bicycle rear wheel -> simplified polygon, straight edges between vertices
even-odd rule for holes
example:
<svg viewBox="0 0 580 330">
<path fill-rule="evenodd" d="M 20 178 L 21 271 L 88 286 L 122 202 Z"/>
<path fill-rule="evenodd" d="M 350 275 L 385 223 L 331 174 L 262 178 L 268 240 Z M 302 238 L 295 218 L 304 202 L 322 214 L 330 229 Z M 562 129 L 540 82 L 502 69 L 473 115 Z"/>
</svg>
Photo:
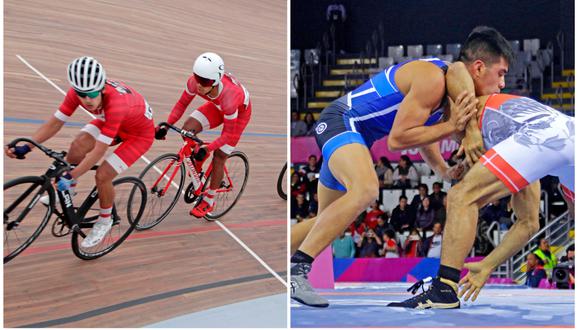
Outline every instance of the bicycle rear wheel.
<svg viewBox="0 0 580 330">
<path fill-rule="evenodd" d="M 277 184 L 277 190 L 278 194 L 282 199 L 287 200 L 287 162 L 283 167 L 278 177 Z"/>
<path fill-rule="evenodd" d="M 242 152 L 236 151 L 229 155 L 226 161 L 225 168 L 227 171 L 224 175 L 220 188 L 215 196 L 214 209 L 203 218 L 208 220 L 215 220 L 223 216 L 232 209 L 241 196 L 246 186 L 249 175 L 249 163 L 246 155 Z M 212 178 L 208 178 L 206 185 L 208 185 Z M 223 193 L 219 191 L 223 189 Z"/>
<path fill-rule="evenodd" d="M 98 197 L 81 206 L 82 210 L 79 210 L 79 216 L 83 216 L 83 220 L 79 225 L 79 229 L 72 232 L 72 248 L 75 255 L 81 259 L 88 260 L 99 258 L 111 252 L 124 241 L 138 224 L 144 212 L 147 200 L 147 191 L 142 181 L 134 177 L 124 177 L 113 181 L 115 196 L 112 213 L 113 225 L 111 229 L 103 239 L 97 245 L 90 248 L 83 248 L 80 244 L 92 228 L 94 223 L 98 220 L 100 210 L 98 202 Z"/>
<path fill-rule="evenodd" d="M 4 184 L 4 263 L 8 262 L 14 258 L 28 247 L 41 233 L 48 223 L 52 212 L 52 206 L 54 205 L 55 195 L 49 181 L 42 177 L 32 176 L 14 179 Z M 50 203 L 48 207 L 39 202 L 39 198 L 46 192 L 48 192 Z"/>
<path fill-rule="evenodd" d="M 151 162 L 141 173 L 139 177 L 145 185 L 149 194 L 147 202 L 148 207 L 136 228 L 138 230 L 143 230 L 152 228 L 161 222 L 172 210 L 178 201 L 185 182 L 185 168 L 183 164 L 178 167 L 179 155 L 168 153 L 160 156 Z M 176 172 L 171 184 L 169 181 L 174 172 Z M 169 186 L 165 193 L 163 191 L 169 183 Z M 162 177 L 164 171 L 166 173 Z"/>
</svg>

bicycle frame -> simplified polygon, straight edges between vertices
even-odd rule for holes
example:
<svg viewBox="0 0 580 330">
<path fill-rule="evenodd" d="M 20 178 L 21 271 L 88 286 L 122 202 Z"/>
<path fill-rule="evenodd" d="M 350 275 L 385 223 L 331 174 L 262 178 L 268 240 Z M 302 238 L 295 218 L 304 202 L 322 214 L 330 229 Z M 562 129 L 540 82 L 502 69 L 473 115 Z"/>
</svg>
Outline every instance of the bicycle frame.
<svg viewBox="0 0 580 330">
<path fill-rule="evenodd" d="M 213 169 L 213 163 L 209 164 L 207 171 L 203 172 L 203 176 L 201 177 L 191 160 L 192 150 L 196 150 L 200 143 L 184 136 L 184 142 L 182 147 L 177 154 L 179 158 L 170 162 L 153 185 L 154 188 L 159 184 L 162 178 L 167 176 L 167 173 L 171 167 L 175 165 L 175 167 L 169 178 L 168 182 L 160 193 L 161 196 L 165 195 L 166 191 L 168 190 L 182 163 L 185 163 L 185 167 L 189 177 L 192 182 L 195 180 L 202 186 L 209 178 Z M 221 187 L 216 190 L 216 193 L 221 193 L 231 191 L 233 188 L 233 183 L 229 175 L 226 165 L 224 163 L 224 175 L 227 179 L 228 187 Z"/>
</svg>

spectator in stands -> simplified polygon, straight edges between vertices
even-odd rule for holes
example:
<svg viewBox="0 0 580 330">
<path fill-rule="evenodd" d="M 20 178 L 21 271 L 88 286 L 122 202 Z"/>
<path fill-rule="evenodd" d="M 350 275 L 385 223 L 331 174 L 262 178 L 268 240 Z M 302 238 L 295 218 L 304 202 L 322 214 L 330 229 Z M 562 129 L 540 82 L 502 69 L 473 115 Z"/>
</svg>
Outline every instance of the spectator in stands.
<svg viewBox="0 0 580 330">
<path fill-rule="evenodd" d="M 403 249 L 404 253 L 404 257 L 417 257 L 421 256 L 421 239 L 419 235 L 419 233 L 417 229 L 412 229 L 410 235 L 406 238 Z"/>
<path fill-rule="evenodd" d="M 299 136 L 303 136 L 307 133 L 307 129 L 306 125 L 304 121 L 300 120 L 298 112 L 293 111 L 291 115 L 291 136 L 294 137 Z"/>
<path fill-rule="evenodd" d="M 305 196 L 302 194 L 298 194 L 296 197 L 296 202 L 295 206 L 291 211 L 291 218 L 297 219 L 299 223 L 300 222 L 308 218 L 308 204 L 305 200 Z"/>
<path fill-rule="evenodd" d="M 407 155 L 402 155 L 399 161 L 399 164 L 395 170 L 393 174 L 393 185 L 398 188 L 412 188 L 417 186 L 419 179 L 418 172 L 416 168 L 412 163 L 410 159 Z"/>
<path fill-rule="evenodd" d="M 305 182 L 303 182 L 302 178 L 298 172 L 294 172 L 292 175 L 291 180 L 291 194 L 294 198 L 299 194 L 304 194 L 307 190 L 307 186 Z"/>
<path fill-rule="evenodd" d="M 359 257 L 364 258 L 372 258 L 378 256 L 379 249 L 382 244 L 381 240 L 372 229 L 368 228 L 365 233 L 364 238 L 358 242 L 359 253 Z"/>
<path fill-rule="evenodd" d="M 391 188 L 393 184 L 393 175 L 394 171 L 391 164 L 387 157 L 382 156 L 384 157 L 380 157 L 375 166 L 375 170 L 377 174 L 379 182 L 379 188 L 383 189 L 386 188 Z"/>
<path fill-rule="evenodd" d="M 571 244 L 566 250 L 566 255 L 562 256 L 560 260 L 560 262 L 574 262 L 575 248 L 575 244 Z"/>
<path fill-rule="evenodd" d="M 385 231 L 389 229 L 393 230 L 392 229 L 392 225 L 391 227 L 388 223 L 389 216 L 386 212 L 379 216 L 379 217 L 377 221 L 377 225 L 374 229 L 378 236 L 382 237 Z"/>
<path fill-rule="evenodd" d="M 312 197 L 309 203 L 308 216 L 308 218 L 311 218 L 316 216 L 318 209 L 318 194 L 316 193 L 314 193 L 311 195 Z"/>
<path fill-rule="evenodd" d="M 541 280 L 547 278 L 547 274 L 544 269 L 542 260 L 534 253 L 530 253 L 527 257 L 527 262 L 526 281 L 525 283 L 527 286 L 537 288 L 539 285 Z"/>
<path fill-rule="evenodd" d="M 316 155 L 310 155 L 308 159 L 308 164 L 306 167 L 302 168 L 302 172 L 306 180 L 307 185 L 307 189 L 311 195 L 317 192 L 318 180 L 317 175 L 319 174 L 320 170 Z"/>
<path fill-rule="evenodd" d="M 332 249 L 334 258 L 354 258 L 356 250 L 355 249 L 355 244 L 351 234 L 347 228 L 332 244 Z"/>
<path fill-rule="evenodd" d="M 501 200 L 497 200 L 485 206 L 484 206 L 480 212 L 480 218 L 489 224 L 495 221 L 502 222 L 506 222 L 502 219 L 506 218 L 510 219 L 505 205 L 501 203 Z"/>
<path fill-rule="evenodd" d="M 430 196 L 432 209 L 437 210 L 443 206 L 443 199 L 447 194 L 446 192 L 442 191 L 443 186 L 441 182 L 434 182 L 432 188 L 433 186 L 433 192 Z"/>
<path fill-rule="evenodd" d="M 428 198 L 429 198 L 428 187 L 426 184 L 420 184 L 418 188 L 419 192 L 413 198 L 411 204 L 411 209 L 415 212 L 419 209 L 422 204 L 423 199 Z"/>
<path fill-rule="evenodd" d="M 388 230 L 384 232 L 382 236 L 383 240 L 383 244 L 379 254 L 384 257 L 387 258 L 398 258 L 399 256 L 399 249 L 396 240 L 396 235 L 394 231 L 392 230 Z"/>
<path fill-rule="evenodd" d="M 399 199 L 399 205 L 393 209 L 390 223 L 396 231 L 401 233 L 406 230 L 410 230 L 413 225 L 414 217 L 413 212 L 407 203 L 407 197 L 403 195 Z"/>
<path fill-rule="evenodd" d="M 539 257 L 542 261 L 547 274 L 551 277 L 551 272 L 553 268 L 557 265 L 557 260 L 556 255 L 552 253 L 550 249 L 550 245 L 547 239 L 543 238 L 540 242 L 539 248 L 532 252 Z"/>
<path fill-rule="evenodd" d="M 435 211 L 430 205 L 430 198 L 426 198 L 422 200 L 422 205 L 417 212 L 415 226 L 418 229 L 422 231 L 423 239 L 425 239 L 426 235 L 426 231 L 432 230 L 435 217 Z"/>
<path fill-rule="evenodd" d="M 422 245 L 423 251 L 422 255 L 427 257 L 434 258 L 440 258 L 441 254 L 442 231 L 442 227 L 441 223 L 435 222 L 433 226 L 433 234 L 424 241 Z"/>
<path fill-rule="evenodd" d="M 344 55 L 346 46 L 345 39 L 346 41 L 345 25 L 347 16 L 346 9 L 344 5 L 340 3 L 333 3 L 327 6 L 326 15 L 327 21 L 329 25 L 329 31 L 331 31 L 331 35 L 334 39 L 334 50 Z"/>
<path fill-rule="evenodd" d="M 435 222 L 439 222 L 443 227 L 446 221 L 447 207 L 447 196 L 444 196 L 443 201 L 443 207 L 439 208 L 435 213 Z"/>
<path fill-rule="evenodd" d="M 312 112 L 307 112 L 305 116 L 304 120 L 306 127 L 306 136 L 314 136 L 315 134 L 316 121 Z"/>
<path fill-rule="evenodd" d="M 367 211 L 364 222 L 366 223 L 367 227 L 368 227 L 374 230 L 377 226 L 379 217 L 385 213 L 380 209 L 380 205 L 378 201 L 375 201 Z"/>
</svg>

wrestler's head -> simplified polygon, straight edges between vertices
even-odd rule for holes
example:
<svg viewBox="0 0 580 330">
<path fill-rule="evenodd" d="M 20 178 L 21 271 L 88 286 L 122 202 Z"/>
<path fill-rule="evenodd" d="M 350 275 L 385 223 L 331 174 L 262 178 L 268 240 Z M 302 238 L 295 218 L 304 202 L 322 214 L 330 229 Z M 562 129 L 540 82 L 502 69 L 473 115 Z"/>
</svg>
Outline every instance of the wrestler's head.
<svg viewBox="0 0 580 330">
<path fill-rule="evenodd" d="M 509 66 L 514 60 L 514 55 L 510 43 L 496 30 L 490 27 L 482 26 L 477 26 L 470 34 L 461 47 L 459 60 L 465 64 L 474 82 L 476 95 L 478 96 L 499 93 L 505 86 L 505 76 L 508 72 Z"/>
</svg>

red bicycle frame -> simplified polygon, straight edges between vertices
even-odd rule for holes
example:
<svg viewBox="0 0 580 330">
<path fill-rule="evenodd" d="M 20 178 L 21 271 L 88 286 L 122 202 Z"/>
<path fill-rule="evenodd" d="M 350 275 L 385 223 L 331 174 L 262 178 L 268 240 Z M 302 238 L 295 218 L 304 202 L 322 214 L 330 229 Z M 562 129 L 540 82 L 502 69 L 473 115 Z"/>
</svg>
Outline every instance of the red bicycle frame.
<svg viewBox="0 0 580 330">
<path fill-rule="evenodd" d="M 201 170 L 203 163 L 194 165 L 191 159 L 191 155 L 199 149 L 200 143 L 190 138 L 184 136 L 184 142 L 182 147 L 177 154 L 179 158 L 170 162 L 153 185 L 154 188 L 159 184 L 162 178 L 165 177 L 170 168 L 175 165 L 175 167 L 166 185 L 160 193 L 160 196 L 166 195 L 165 194 L 181 166 L 182 163 L 185 163 L 187 173 L 191 180 L 196 181 L 200 185 L 202 185 L 209 179 L 214 165 L 210 163 L 206 172 L 205 172 L 201 178 L 199 171 Z M 229 175 L 226 165 L 224 163 L 224 175 L 227 179 L 228 185 L 227 187 L 221 187 L 216 190 L 216 193 L 228 192 L 233 189 L 233 183 Z M 196 186 L 194 182 L 194 187 Z"/>
</svg>

